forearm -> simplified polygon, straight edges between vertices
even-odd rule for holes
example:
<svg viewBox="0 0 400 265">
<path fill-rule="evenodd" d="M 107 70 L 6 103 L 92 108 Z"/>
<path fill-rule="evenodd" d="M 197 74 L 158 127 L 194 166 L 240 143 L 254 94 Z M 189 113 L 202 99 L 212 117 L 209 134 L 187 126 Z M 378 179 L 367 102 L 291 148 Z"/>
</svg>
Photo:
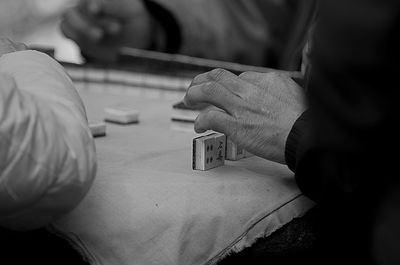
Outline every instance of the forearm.
<svg viewBox="0 0 400 265">
<path fill-rule="evenodd" d="M 83 104 L 69 79 L 64 72 L 61 66 L 45 55 L 29 51 L 15 53 L 4 56 L 0 59 L 1 85 L 1 102 L 0 121 L 1 145 L 0 224 L 5 227 L 22 230 L 37 228 L 48 224 L 75 207 L 87 192 L 94 177 L 96 168 L 94 143 L 87 127 L 86 115 Z"/>
</svg>

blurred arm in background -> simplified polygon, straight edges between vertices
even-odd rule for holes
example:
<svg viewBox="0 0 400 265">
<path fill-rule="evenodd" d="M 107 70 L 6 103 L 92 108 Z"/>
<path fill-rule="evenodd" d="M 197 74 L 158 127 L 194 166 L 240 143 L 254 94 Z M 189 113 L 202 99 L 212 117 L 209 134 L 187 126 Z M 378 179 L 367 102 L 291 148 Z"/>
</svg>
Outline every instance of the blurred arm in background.
<svg viewBox="0 0 400 265">
<path fill-rule="evenodd" d="M 293 70 L 299 66 L 298 62 L 301 56 L 301 50 L 305 43 L 307 29 L 313 18 L 315 7 L 315 1 L 311 0 L 300 1 L 282 0 L 241 0 L 233 1 L 223 0 L 219 1 L 209 0 L 198 1 L 194 0 L 111 0 L 107 1 L 93 0 L 81 0 L 77 6 L 66 12 L 61 27 L 63 34 L 77 42 L 86 58 L 105 60 L 115 60 L 118 48 L 124 46 L 161 51 L 171 53 L 179 53 L 199 57 L 214 59 Z"/>
</svg>

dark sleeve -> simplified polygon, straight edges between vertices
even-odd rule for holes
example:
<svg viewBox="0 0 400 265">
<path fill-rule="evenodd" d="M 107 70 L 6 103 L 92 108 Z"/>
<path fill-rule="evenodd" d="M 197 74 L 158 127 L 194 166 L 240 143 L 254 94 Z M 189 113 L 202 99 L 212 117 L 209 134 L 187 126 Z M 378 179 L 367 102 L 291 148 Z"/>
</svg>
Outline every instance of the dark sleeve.
<svg viewBox="0 0 400 265">
<path fill-rule="evenodd" d="M 399 123 L 398 106 L 399 83 L 398 78 L 400 73 L 399 62 L 399 29 L 399 1 L 391 0 L 326 0 L 320 2 L 319 10 L 320 14 L 314 37 L 312 57 L 312 69 L 308 91 L 308 97 L 311 111 L 301 117 L 295 124 L 287 141 L 286 157 L 289 167 L 295 172 L 297 183 L 304 193 L 316 201 L 350 200 L 356 196 L 361 196 L 377 198 L 384 192 L 385 186 L 392 182 L 395 175 L 396 156 L 390 155 L 399 148 L 398 137 L 394 126 Z"/>
<path fill-rule="evenodd" d="M 163 36 L 165 36 L 164 45 L 162 52 L 173 53 L 178 52 L 182 44 L 181 29 L 174 15 L 168 10 L 161 5 L 154 1 L 146 0 L 144 3 L 148 12 L 149 12 L 153 19 L 156 20 L 161 27 L 164 32 Z M 157 47 L 153 47 L 153 48 L 157 50 Z"/>
</svg>

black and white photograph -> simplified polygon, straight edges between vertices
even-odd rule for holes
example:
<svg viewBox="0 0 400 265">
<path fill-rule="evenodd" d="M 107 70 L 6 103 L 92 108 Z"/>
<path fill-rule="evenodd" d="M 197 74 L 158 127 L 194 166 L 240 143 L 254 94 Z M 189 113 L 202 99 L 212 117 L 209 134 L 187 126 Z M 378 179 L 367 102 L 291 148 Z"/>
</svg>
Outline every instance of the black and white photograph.
<svg viewBox="0 0 400 265">
<path fill-rule="evenodd" d="M 0 265 L 297 265 L 400 265 L 400 174 L 398 170 L 400 143 L 398 126 L 400 122 L 400 0 L 0 0 Z"/>
</svg>

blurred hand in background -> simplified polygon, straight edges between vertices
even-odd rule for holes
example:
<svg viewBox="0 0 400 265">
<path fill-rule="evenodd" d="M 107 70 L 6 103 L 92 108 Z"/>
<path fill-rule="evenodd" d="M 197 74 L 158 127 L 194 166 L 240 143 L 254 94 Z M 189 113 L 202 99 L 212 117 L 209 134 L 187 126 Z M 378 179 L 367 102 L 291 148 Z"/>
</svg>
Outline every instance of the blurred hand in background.
<svg viewBox="0 0 400 265">
<path fill-rule="evenodd" d="M 0 36 L 6 36 L 13 39 L 19 39 L 27 33 L 29 33 L 44 22 L 51 20 L 55 21 L 65 9 L 73 5 L 76 0 L 54 0 L 50 1 L 46 0 L 0 0 Z"/>
<path fill-rule="evenodd" d="M 115 59 L 118 48 L 124 46 L 146 49 L 150 47 L 152 42 L 152 35 L 155 25 L 141 0 L 81 0 L 76 6 L 68 10 L 64 15 L 61 25 L 61 29 L 65 36 L 73 40 L 80 46 L 82 54 L 87 58 L 101 60 L 111 61 Z"/>
</svg>

